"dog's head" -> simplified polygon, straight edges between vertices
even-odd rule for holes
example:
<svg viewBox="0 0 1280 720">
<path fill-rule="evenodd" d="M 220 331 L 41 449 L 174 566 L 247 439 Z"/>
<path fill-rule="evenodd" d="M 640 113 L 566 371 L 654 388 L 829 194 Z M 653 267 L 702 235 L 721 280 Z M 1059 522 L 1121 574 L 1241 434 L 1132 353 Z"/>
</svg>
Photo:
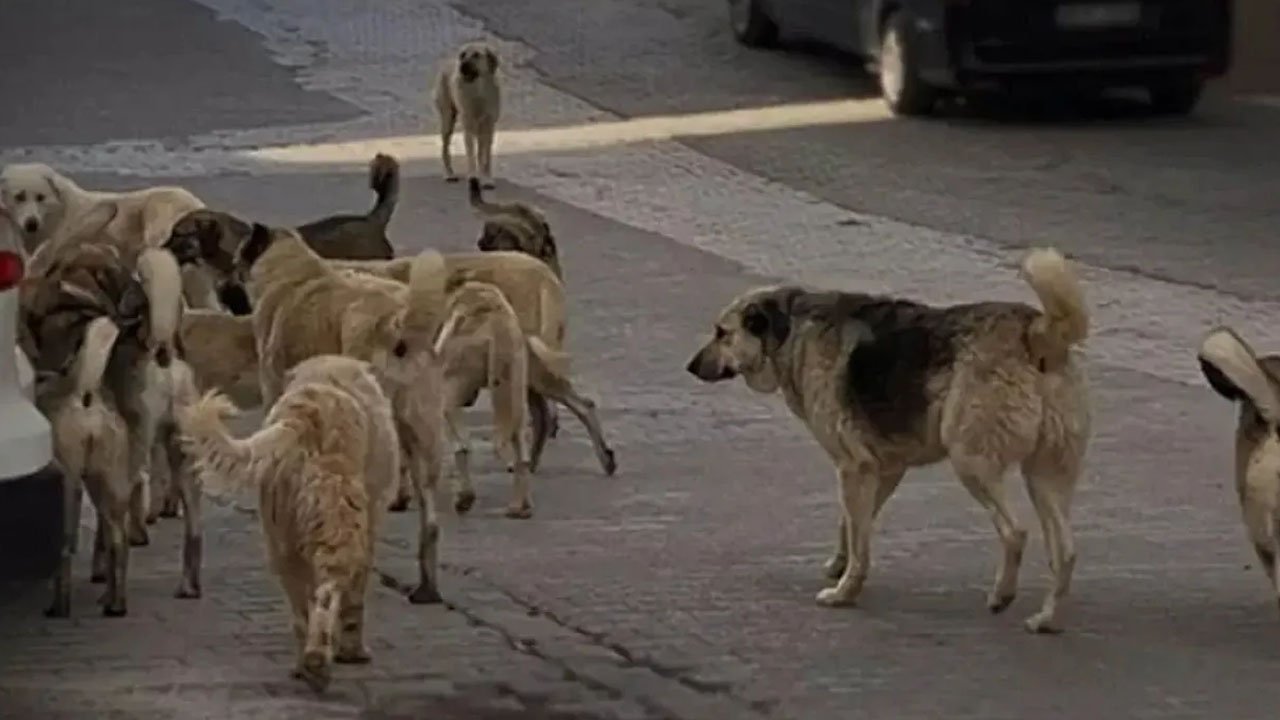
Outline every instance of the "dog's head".
<svg viewBox="0 0 1280 720">
<path fill-rule="evenodd" d="M 472 42 L 464 45 L 460 48 L 457 59 L 458 74 L 466 81 L 471 82 L 481 77 L 492 76 L 496 73 L 499 63 L 496 52 L 487 44 L 482 42 Z"/>
<path fill-rule="evenodd" d="M 52 234 L 64 217 L 69 181 L 47 165 L 39 163 L 25 163 L 6 166 L 0 173 L 0 205 L 5 207 L 13 222 L 22 233 L 25 245 L 31 250 Z"/>
<path fill-rule="evenodd" d="M 209 209 L 199 209 L 187 213 L 176 222 L 164 247 L 169 250 L 182 265 L 198 265 L 209 268 L 220 281 L 228 281 L 236 274 L 238 250 L 252 234 L 253 226 L 228 213 Z"/>
<path fill-rule="evenodd" d="M 706 383 L 733 379 L 740 375 L 753 390 L 769 394 L 777 390 L 778 380 L 774 359 L 775 354 L 791 335 L 792 327 L 791 307 L 797 292 L 796 288 L 766 287 L 751 290 L 734 299 L 721 312 L 715 324 L 712 338 L 688 362 L 685 370 Z"/>
<path fill-rule="evenodd" d="M 524 202 L 492 203 L 483 198 L 480 182 L 473 177 L 469 182 L 469 195 L 470 205 L 483 221 L 482 229 L 476 243 L 478 250 L 486 252 L 499 251 L 521 252 L 536 257 L 559 271 L 557 245 L 549 223 L 538 209 Z"/>
</svg>

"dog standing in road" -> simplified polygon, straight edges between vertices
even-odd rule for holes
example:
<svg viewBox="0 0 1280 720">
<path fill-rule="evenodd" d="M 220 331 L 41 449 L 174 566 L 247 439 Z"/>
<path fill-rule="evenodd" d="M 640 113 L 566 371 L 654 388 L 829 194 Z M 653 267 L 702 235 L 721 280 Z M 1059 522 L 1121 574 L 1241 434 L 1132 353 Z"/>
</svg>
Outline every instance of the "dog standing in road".
<svg viewBox="0 0 1280 720">
<path fill-rule="evenodd" d="M 497 123 L 501 113 L 501 95 L 497 75 L 499 61 L 496 52 L 485 42 L 470 42 L 460 48 L 456 57 L 448 62 L 435 77 L 434 101 L 439 117 L 441 140 L 441 158 L 447 182 L 455 182 L 459 179 L 453 168 L 451 152 L 451 140 L 457 123 L 461 122 L 470 178 L 479 178 L 486 189 L 495 187 L 492 177 L 492 152 Z"/>
<path fill-rule="evenodd" d="M 284 390 L 268 414 L 261 429 L 246 439 L 235 439 L 228 431 L 222 418 L 235 414 L 235 405 L 214 390 L 181 417 L 184 435 L 195 456 L 202 475 L 213 485 L 232 488 L 247 484 L 259 491 L 259 512 L 272 570 L 279 576 L 292 610 L 298 660 L 294 674 L 320 693 L 331 680 L 331 663 L 366 663 L 372 658 L 363 640 L 365 593 L 372 566 L 378 519 L 398 463 L 392 424 L 390 405 L 368 365 L 345 357 L 318 356 L 302 363 L 286 379 Z"/>
<path fill-rule="evenodd" d="M 541 211 L 525 202 L 493 203 L 484 198 L 480 182 L 473 177 L 468 184 L 469 204 L 483 221 L 482 231 L 477 240 L 477 249 L 484 252 L 499 251 L 523 252 L 544 262 L 553 270 L 559 280 L 564 281 L 556 243 L 549 224 Z"/>
<path fill-rule="evenodd" d="M 1229 328 L 1217 328 L 1208 334 L 1202 343 L 1198 357 L 1204 375 L 1212 388 L 1227 399 L 1241 404 L 1236 432 L 1236 488 L 1240 500 L 1245 528 L 1278 602 L 1280 604 L 1280 355 L 1258 356 L 1240 336 Z"/>
<path fill-rule="evenodd" d="M 1068 513 L 1091 429 L 1085 377 L 1070 351 L 1088 336 L 1088 315 L 1080 285 L 1067 261 L 1053 249 L 1032 251 L 1023 262 L 1023 277 L 1040 299 L 1042 311 L 1021 303 L 984 302 L 938 308 L 896 298 L 785 287 L 758 288 L 740 295 L 719 314 L 713 337 L 688 363 L 686 370 L 707 383 L 742 377 L 752 390 L 770 394 L 781 391 L 790 410 L 802 420 L 836 465 L 843 511 L 834 555 L 825 569 L 837 583 L 816 595 L 823 606 L 851 605 L 858 597 L 870 570 L 870 540 L 873 521 L 908 469 L 948 459 L 965 488 L 990 514 L 1004 550 L 987 604 L 993 613 L 1003 611 L 1013 601 L 1026 538 L 1004 496 L 1004 476 L 1010 465 L 1019 464 L 1043 529 L 1053 582 L 1040 611 L 1025 620 L 1028 631 L 1059 632 L 1059 603 L 1068 592 L 1076 558 Z"/>
</svg>

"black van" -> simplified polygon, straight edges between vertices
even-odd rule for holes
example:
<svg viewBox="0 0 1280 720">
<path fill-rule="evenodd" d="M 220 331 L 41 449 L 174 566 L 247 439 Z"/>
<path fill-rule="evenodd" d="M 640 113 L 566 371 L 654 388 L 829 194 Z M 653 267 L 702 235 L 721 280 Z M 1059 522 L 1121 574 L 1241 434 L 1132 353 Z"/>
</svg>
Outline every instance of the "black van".
<svg viewBox="0 0 1280 720">
<path fill-rule="evenodd" d="M 1224 74 L 1230 65 L 1232 0 L 728 0 L 732 30 L 739 41 L 751 46 L 772 44 L 782 29 L 864 57 L 878 70 L 882 95 L 894 114 L 909 115 L 928 113 L 942 94 L 996 89 L 1011 90 L 1028 81 L 1064 80 L 1087 88 L 1138 87 L 1147 89 L 1156 111 L 1186 115 L 1195 107 L 1206 79 Z"/>
</svg>

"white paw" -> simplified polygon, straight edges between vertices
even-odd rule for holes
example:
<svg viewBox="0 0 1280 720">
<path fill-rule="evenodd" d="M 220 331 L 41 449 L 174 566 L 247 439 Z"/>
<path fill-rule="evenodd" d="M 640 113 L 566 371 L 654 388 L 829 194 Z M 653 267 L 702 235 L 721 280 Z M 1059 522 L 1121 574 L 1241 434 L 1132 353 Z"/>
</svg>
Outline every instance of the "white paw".
<svg viewBox="0 0 1280 720">
<path fill-rule="evenodd" d="M 1050 613 L 1040 612 L 1027 618 L 1024 623 L 1025 629 L 1029 632 L 1037 634 L 1058 634 L 1064 631 L 1063 629 Z"/>
<path fill-rule="evenodd" d="M 853 604 L 851 600 L 847 599 L 838 587 L 823 588 L 816 596 L 816 601 L 818 605 L 826 607 L 836 607 Z"/>
</svg>

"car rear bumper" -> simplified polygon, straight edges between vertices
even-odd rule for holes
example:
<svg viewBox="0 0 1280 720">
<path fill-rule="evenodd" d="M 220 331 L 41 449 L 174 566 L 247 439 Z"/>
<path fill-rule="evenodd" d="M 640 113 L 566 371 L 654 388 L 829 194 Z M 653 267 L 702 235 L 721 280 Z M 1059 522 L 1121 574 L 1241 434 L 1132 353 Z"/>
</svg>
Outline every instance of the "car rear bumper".
<svg viewBox="0 0 1280 720">
<path fill-rule="evenodd" d="M 41 580 L 50 577 L 59 564 L 63 534 L 62 490 L 61 472 L 51 463 L 35 472 L 15 478 L 0 479 L 0 581 Z"/>
</svg>

